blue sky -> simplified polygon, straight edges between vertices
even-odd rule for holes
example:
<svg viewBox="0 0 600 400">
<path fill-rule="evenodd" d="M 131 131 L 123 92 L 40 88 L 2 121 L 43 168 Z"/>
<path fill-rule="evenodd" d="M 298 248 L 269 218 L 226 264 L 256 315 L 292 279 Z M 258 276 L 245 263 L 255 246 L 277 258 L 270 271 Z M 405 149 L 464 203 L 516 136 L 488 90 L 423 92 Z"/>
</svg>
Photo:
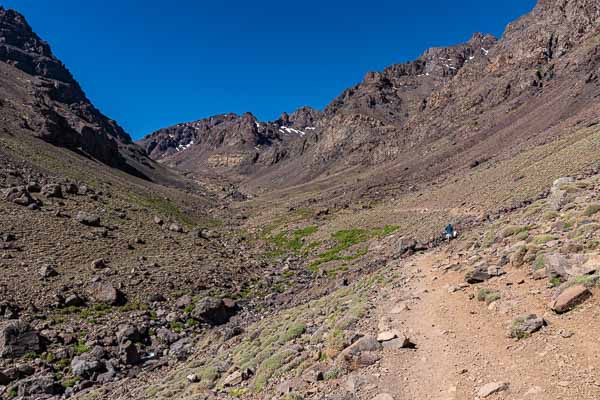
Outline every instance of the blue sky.
<svg viewBox="0 0 600 400">
<path fill-rule="evenodd" d="M 378 1 L 338 0 L 268 1 L 232 0 L 228 1 L 188 0 L 163 1 L 151 0 L 0 0 L 1 5 L 21 11 L 39 35 L 50 43 L 55 54 L 68 66 L 96 106 L 111 118 L 115 119 L 136 139 L 159 128 L 220 113 L 250 111 L 263 120 L 275 120 L 282 111 L 291 111 L 303 105 L 322 108 L 346 88 L 360 82 L 367 71 L 380 70 L 388 65 L 417 58 L 427 47 L 450 45 L 468 40 L 475 31 L 501 35 L 507 23 L 534 8 L 535 0 L 483 2 L 479 0 Z"/>
</svg>

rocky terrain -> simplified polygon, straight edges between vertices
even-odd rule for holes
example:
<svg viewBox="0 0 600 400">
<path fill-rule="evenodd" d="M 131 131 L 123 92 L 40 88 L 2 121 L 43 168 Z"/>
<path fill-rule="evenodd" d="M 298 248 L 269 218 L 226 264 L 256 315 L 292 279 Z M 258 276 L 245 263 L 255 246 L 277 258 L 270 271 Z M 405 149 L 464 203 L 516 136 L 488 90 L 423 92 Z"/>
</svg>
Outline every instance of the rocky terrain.
<svg viewBox="0 0 600 400">
<path fill-rule="evenodd" d="M 0 361 L 0 397 L 8 399 L 327 399 L 331 400 L 468 399 L 598 399 L 597 299 L 600 270 L 600 111 L 597 100 L 600 95 L 600 5 L 590 0 L 540 0 L 534 10 L 508 26 L 501 39 L 478 33 L 462 45 L 427 50 L 419 59 L 367 74 L 363 82 L 345 91 L 322 111 L 305 107 L 272 121 L 259 121 L 251 114 L 225 114 L 158 130 L 137 143 L 92 105 L 73 76 L 17 12 L 0 8 Z M 458 240 L 444 241 L 440 231 L 451 221 L 459 231 Z"/>
</svg>

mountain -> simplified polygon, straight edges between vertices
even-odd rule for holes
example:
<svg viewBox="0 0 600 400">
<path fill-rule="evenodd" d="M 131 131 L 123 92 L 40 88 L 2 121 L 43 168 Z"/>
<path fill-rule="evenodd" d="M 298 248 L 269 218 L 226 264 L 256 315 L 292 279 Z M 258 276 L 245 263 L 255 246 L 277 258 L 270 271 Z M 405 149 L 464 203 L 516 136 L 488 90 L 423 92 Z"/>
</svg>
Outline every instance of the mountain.
<svg viewBox="0 0 600 400">
<path fill-rule="evenodd" d="M 2 111 L 5 121 L 10 122 L 5 128 L 6 132 L 24 129 L 46 142 L 80 152 L 94 158 L 103 163 L 143 176 L 148 166 L 154 164 L 132 141 L 130 137 L 115 121 L 108 118 L 95 108 L 67 68 L 53 54 L 49 45 L 35 34 L 23 16 L 15 11 L 0 7 L 0 65 L 2 73 L 0 77 L 3 98 Z M 27 78 L 24 82 L 17 70 L 25 74 Z"/>
<path fill-rule="evenodd" d="M 277 121 L 269 122 L 258 121 L 250 112 L 240 116 L 235 114 L 220 115 L 197 121 L 180 124 L 154 132 L 138 142 L 152 158 L 168 165 L 186 170 L 196 170 L 207 167 L 216 172 L 227 172 L 233 169 L 247 174 L 255 170 L 257 165 L 267 166 L 276 164 L 291 154 L 301 154 L 305 141 L 305 136 L 313 132 L 317 123 L 323 114 L 306 106 L 290 114 L 283 113 Z"/>
<path fill-rule="evenodd" d="M 345 91 L 328 105 L 301 141 L 287 141 L 271 134 L 251 140 L 243 162 L 214 163 L 195 155 L 203 152 L 204 140 L 196 140 L 189 150 L 180 154 L 173 166 L 202 175 L 211 171 L 218 165 L 221 172 L 231 169 L 251 191 L 258 187 L 278 187 L 305 184 L 333 173 L 368 165 L 371 187 L 425 184 L 451 171 L 490 160 L 499 160 L 556 139 L 574 125 L 564 117 L 578 115 L 586 122 L 597 105 L 592 100 L 598 91 L 596 45 L 598 6 L 594 1 L 575 1 L 540 1 L 532 12 L 508 26 L 500 40 L 488 35 L 476 34 L 466 43 L 445 48 L 431 48 L 415 61 L 389 67 L 380 72 L 369 72 L 361 83 Z M 207 137 L 223 135 L 224 129 L 206 129 L 201 135 Z M 219 140 L 205 139 L 212 143 L 210 151 L 216 154 L 228 146 L 220 147 Z M 237 135 L 237 125 L 224 128 L 228 135 Z M 181 144 L 174 139 L 171 148 L 189 144 L 186 138 Z M 141 141 L 144 146 L 154 137 L 156 133 Z M 253 118 L 248 117 L 247 129 L 252 129 Z M 152 157 L 161 160 L 162 154 L 152 153 Z"/>
</svg>

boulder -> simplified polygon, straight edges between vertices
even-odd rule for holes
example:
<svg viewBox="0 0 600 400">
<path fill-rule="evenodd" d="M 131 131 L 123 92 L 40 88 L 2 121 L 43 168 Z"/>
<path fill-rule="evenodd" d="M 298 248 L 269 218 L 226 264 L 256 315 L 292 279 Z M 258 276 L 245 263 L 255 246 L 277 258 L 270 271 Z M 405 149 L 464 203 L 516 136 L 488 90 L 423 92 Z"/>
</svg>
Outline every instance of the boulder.
<svg viewBox="0 0 600 400">
<path fill-rule="evenodd" d="M 18 382 L 18 386 L 17 393 L 20 398 L 28 398 L 37 399 L 48 398 L 48 396 L 56 396 L 62 394 L 64 391 L 64 387 L 57 382 L 53 374 L 33 376 L 22 380 Z"/>
<path fill-rule="evenodd" d="M 544 319 L 534 314 L 527 314 L 519 317 L 513 320 L 510 331 L 510 336 L 514 338 L 520 339 L 528 336 L 540 330 L 546 323 Z"/>
<path fill-rule="evenodd" d="M 27 207 L 31 205 L 36 203 L 28 191 L 23 187 L 14 188 L 8 189 L 5 193 L 5 199 L 9 202 L 22 206 Z"/>
<path fill-rule="evenodd" d="M 103 369 L 103 364 L 98 360 L 88 355 L 84 354 L 81 356 L 77 356 L 73 358 L 70 365 L 73 374 L 77 376 L 86 378 L 90 378 L 94 373 L 99 372 Z"/>
<path fill-rule="evenodd" d="M 592 274 L 600 270 L 600 255 L 596 254 L 565 254 L 554 253 L 550 254 L 545 254 L 543 257 L 544 265 L 546 272 L 551 278 L 558 277 L 567 280 L 571 277 L 575 277 L 579 276 Z"/>
<path fill-rule="evenodd" d="M 130 341 L 126 341 L 119 346 L 119 350 L 120 356 L 122 362 L 128 365 L 136 365 L 140 363 L 141 359 L 138 348 L 135 344 Z"/>
<path fill-rule="evenodd" d="M 372 336 L 366 336 L 361 338 L 351 345 L 345 349 L 340 353 L 340 358 L 348 359 L 358 355 L 363 352 L 373 352 L 380 351 L 383 347 L 376 337 Z"/>
<path fill-rule="evenodd" d="M 174 343 L 179 339 L 179 335 L 166 328 L 159 328 L 156 332 L 156 336 L 160 342 L 161 342 L 167 345 L 170 345 Z"/>
<path fill-rule="evenodd" d="M 66 183 L 64 186 L 64 192 L 68 194 L 77 195 L 79 192 L 79 188 L 77 184 L 73 183 Z"/>
<path fill-rule="evenodd" d="M 169 354 L 175 358 L 180 361 L 185 361 L 191 354 L 194 350 L 194 343 L 191 338 L 187 337 L 188 338 L 183 338 L 177 341 L 170 346 Z"/>
<path fill-rule="evenodd" d="M 208 297 L 201 300 L 195 305 L 194 309 L 191 313 L 192 318 L 212 325 L 221 325 L 227 323 L 231 317 L 235 314 L 237 307 L 235 303 L 228 303 L 221 299 L 210 297 Z"/>
<path fill-rule="evenodd" d="M 76 215 L 75 219 L 82 224 L 88 226 L 95 227 L 99 227 L 100 225 L 100 217 L 94 214 L 89 213 L 81 211 L 79 211 Z"/>
<path fill-rule="evenodd" d="M 94 302 L 99 303 L 110 305 L 119 305 L 125 303 L 125 296 L 119 289 L 115 288 L 112 284 L 108 283 L 97 282 L 91 285 L 90 290 L 90 297 Z"/>
<path fill-rule="evenodd" d="M 0 357 L 7 358 L 15 358 L 20 357 L 28 353 L 39 353 L 45 350 L 45 344 L 43 339 L 40 334 L 29 326 L 26 322 L 19 320 L 10 320 L 0 324 Z"/>
<path fill-rule="evenodd" d="M 193 301 L 192 296 L 188 295 L 184 295 L 180 297 L 179 297 L 176 302 L 176 307 L 180 309 L 183 309 L 191 305 Z"/>
<path fill-rule="evenodd" d="M 63 198 L 63 194 L 61 185 L 55 184 L 49 184 L 44 186 L 43 186 L 41 191 L 44 196 L 48 198 Z"/>
<path fill-rule="evenodd" d="M 550 308 L 557 313 L 563 313 L 568 311 L 572 309 L 586 300 L 593 295 L 590 290 L 583 285 L 576 285 L 568 288 L 561 292 L 556 299 L 553 300 L 550 305 Z"/>
<path fill-rule="evenodd" d="M 51 265 L 45 265 L 41 267 L 39 271 L 39 275 L 43 278 L 47 278 L 54 277 L 58 275 L 58 273 L 55 268 Z"/>
</svg>

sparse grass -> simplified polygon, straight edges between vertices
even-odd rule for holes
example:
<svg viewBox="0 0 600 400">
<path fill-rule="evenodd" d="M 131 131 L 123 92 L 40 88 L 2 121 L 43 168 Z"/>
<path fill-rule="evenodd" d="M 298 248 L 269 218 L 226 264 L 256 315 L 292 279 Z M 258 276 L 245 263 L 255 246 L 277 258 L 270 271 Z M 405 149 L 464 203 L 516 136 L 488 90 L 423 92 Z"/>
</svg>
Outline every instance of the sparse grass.
<svg viewBox="0 0 600 400">
<path fill-rule="evenodd" d="M 492 229 L 493 230 L 489 230 L 484 233 L 482 243 L 482 247 L 487 248 L 488 248 L 493 244 L 495 243 L 496 239 L 496 231 Z"/>
<path fill-rule="evenodd" d="M 341 375 L 342 371 L 340 368 L 336 367 L 332 367 L 332 368 L 326 371 L 323 376 L 323 379 L 327 381 L 327 380 L 331 380 L 336 379 Z"/>
<path fill-rule="evenodd" d="M 500 293 L 486 288 L 482 288 L 478 291 L 477 296 L 477 300 L 481 302 L 485 302 L 487 306 L 488 305 L 500 299 L 501 297 Z"/>
<path fill-rule="evenodd" d="M 522 231 L 515 235 L 515 239 L 518 241 L 520 241 L 527 240 L 529 236 L 529 232 L 527 231 Z"/>
<path fill-rule="evenodd" d="M 78 377 L 67 377 L 69 378 L 64 378 L 61 383 L 61 385 L 65 388 L 71 388 L 75 386 L 79 381 L 81 379 Z"/>
<path fill-rule="evenodd" d="M 241 387 L 237 388 L 232 388 L 228 393 L 231 397 L 238 398 L 242 397 L 249 392 L 249 389 L 248 388 L 244 388 Z"/>
<path fill-rule="evenodd" d="M 587 217 L 590 217 L 600 212 L 600 204 L 594 204 L 590 205 L 584 210 L 583 215 Z"/>
<path fill-rule="evenodd" d="M 529 229 L 531 228 L 528 226 L 510 226 L 505 228 L 502 232 L 502 237 L 506 238 L 520 234 L 524 233 L 528 234 Z"/>
<path fill-rule="evenodd" d="M 575 285 L 580 285 L 589 286 L 587 287 L 595 286 L 598 282 L 600 277 L 597 275 L 581 275 L 583 276 L 578 276 L 573 279 L 572 284 Z"/>
<path fill-rule="evenodd" d="M 543 219 L 546 220 L 552 220 L 558 217 L 559 217 L 560 214 L 558 212 L 554 211 L 548 211 L 543 214 Z"/>
<path fill-rule="evenodd" d="M 560 278 L 558 277 L 554 277 L 550 279 L 549 283 L 551 287 L 559 287 L 562 282 Z"/>
<path fill-rule="evenodd" d="M 292 323 L 280 337 L 278 341 L 282 344 L 289 342 L 301 336 L 306 330 L 306 325 L 298 323 Z"/>
<path fill-rule="evenodd" d="M 528 338 L 530 335 L 529 333 L 521 329 L 522 324 L 525 322 L 525 317 L 517 317 L 512 323 L 510 330 L 510 336 L 513 338 L 520 340 Z"/>
<path fill-rule="evenodd" d="M 80 355 L 90 351 L 89 347 L 85 344 L 85 340 L 82 338 L 80 338 L 77 344 L 74 345 L 74 351 L 76 355 Z"/>
<path fill-rule="evenodd" d="M 365 242 L 375 237 L 380 238 L 387 236 L 395 232 L 400 227 L 392 226 L 387 226 L 370 230 L 362 229 L 341 230 L 332 234 L 332 239 L 337 243 L 334 247 L 318 255 L 318 258 L 309 265 L 309 270 L 316 272 L 321 265 L 334 261 L 350 261 L 366 255 L 369 250 L 366 248 L 360 249 L 353 254 L 349 255 L 340 254 L 352 247 Z"/>
<path fill-rule="evenodd" d="M 159 214 L 171 219 L 175 220 L 189 228 L 195 225 L 195 221 L 190 216 L 183 213 L 173 201 L 167 198 L 148 198 L 140 196 L 136 194 L 130 194 L 128 198 L 132 203 L 149 208 Z"/>
<path fill-rule="evenodd" d="M 532 243 L 538 245 L 542 245 L 550 241 L 555 240 L 556 240 L 556 236 L 548 234 L 543 235 L 535 236 L 532 241 Z"/>
<path fill-rule="evenodd" d="M 545 268 L 545 258 L 544 254 L 538 254 L 535 259 L 533 267 L 534 270 L 537 271 L 542 269 Z"/>
</svg>

